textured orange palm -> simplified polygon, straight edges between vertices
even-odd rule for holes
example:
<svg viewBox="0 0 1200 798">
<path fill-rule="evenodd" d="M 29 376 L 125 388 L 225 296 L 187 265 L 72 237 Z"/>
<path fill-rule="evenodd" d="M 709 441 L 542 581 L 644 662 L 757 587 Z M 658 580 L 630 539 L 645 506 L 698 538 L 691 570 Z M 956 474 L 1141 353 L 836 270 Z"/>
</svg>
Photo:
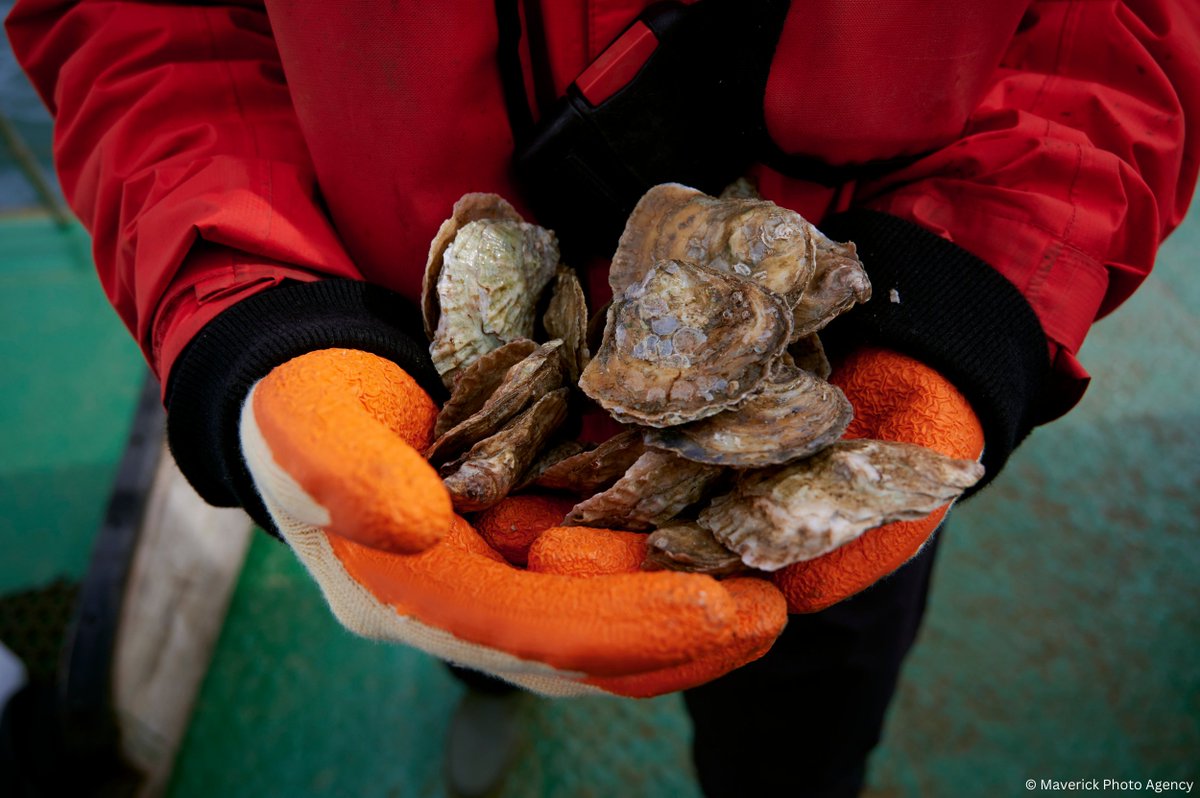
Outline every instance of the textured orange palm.
<svg viewBox="0 0 1200 798">
<path fill-rule="evenodd" d="M 836 369 L 830 380 L 842 388 L 854 407 L 855 417 L 844 437 L 850 438 L 870 438 L 918 444 L 956 458 L 977 459 L 984 445 L 982 429 L 966 398 L 938 372 L 909 357 L 881 349 L 864 349 L 853 354 Z M 774 583 L 784 592 L 791 612 L 803 613 L 819 611 L 854 595 L 903 565 L 917 553 L 945 515 L 945 507 L 922 519 L 895 523 L 871 530 L 855 540 L 816 559 L 789 566 L 774 575 Z"/>
</svg>

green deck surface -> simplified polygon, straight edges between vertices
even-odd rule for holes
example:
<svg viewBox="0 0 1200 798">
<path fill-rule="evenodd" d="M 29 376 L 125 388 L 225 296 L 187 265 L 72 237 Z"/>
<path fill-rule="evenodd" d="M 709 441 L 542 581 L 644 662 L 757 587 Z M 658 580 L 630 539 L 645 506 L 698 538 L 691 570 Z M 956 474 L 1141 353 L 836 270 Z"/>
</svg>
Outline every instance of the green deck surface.
<svg viewBox="0 0 1200 798">
<path fill-rule="evenodd" d="M 0 539 L 5 555 L 0 559 L 0 593 L 48 582 L 56 576 L 79 577 L 85 572 L 92 540 L 102 518 L 115 469 L 126 442 L 133 407 L 146 369 L 142 357 L 105 298 L 91 264 L 87 235 L 77 226 L 61 230 L 44 217 L 0 217 L 0 372 L 3 376 L 0 403 Z"/>
</svg>

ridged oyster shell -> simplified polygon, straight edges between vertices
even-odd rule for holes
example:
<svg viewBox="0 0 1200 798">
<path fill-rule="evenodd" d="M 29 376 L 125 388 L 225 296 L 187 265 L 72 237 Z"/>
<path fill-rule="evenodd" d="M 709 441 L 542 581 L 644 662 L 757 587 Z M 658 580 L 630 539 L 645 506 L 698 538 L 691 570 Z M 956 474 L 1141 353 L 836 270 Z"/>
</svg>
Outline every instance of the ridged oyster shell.
<svg viewBox="0 0 1200 798">
<path fill-rule="evenodd" d="M 502 500 L 520 480 L 550 436 L 566 417 L 569 389 L 559 388 L 542 396 L 497 433 L 475 444 L 451 474 L 442 478 L 457 512 L 472 512 L 484 510 Z"/>
<path fill-rule="evenodd" d="M 646 559 L 642 567 L 646 570 L 662 569 L 706 574 L 714 576 L 726 576 L 744 572 L 748 570 L 738 554 L 721 544 L 710 532 L 694 522 L 682 522 L 660 527 L 648 535 Z"/>
<path fill-rule="evenodd" d="M 793 307 L 793 337 L 797 339 L 814 334 L 825 327 L 832 320 L 858 303 L 865 303 L 871 298 L 871 283 L 857 255 L 856 246 L 851 242 L 843 244 L 835 242 L 818 233 L 816 267 L 799 302 Z"/>
<path fill-rule="evenodd" d="M 772 572 L 798 561 L 813 559 L 851 541 L 866 531 L 891 522 L 921 518 L 958 497 L 984 474 L 978 461 L 953 459 L 922 446 L 874 440 L 839 441 L 812 457 L 783 467 L 743 473 L 732 491 L 713 500 L 698 516 L 698 522 L 752 567 Z"/>
<path fill-rule="evenodd" d="M 590 354 L 587 343 L 588 313 L 585 295 L 578 278 L 573 270 L 561 265 L 558 270 L 551 298 L 543 319 L 543 326 L 550 337 L 564 340 L 563 357 L 571 384 L 576 383 L 590 359 Z"/>
<path fill-rule="evenodd" d="M 831 364 L 828 359 L 822 342 L 817 334 L 813 333 L 796 339 L 788 348 L 787 353 L 797 367 L 824 380 L 828 379 L 832 372 Z"/>
<path fill-rule="evenodd" d="M 520 481 L 514 486 L 513 491 L 517 492 L 525 490 L 534 484 L 548 468 L 578 454 L 588 451 L 588 447 L 581 442 L 571 439 L 567 439 L 551 443 L 539 454 Z"/>
<path fill-rule="evenodd" d="M 713 415 L 739 402 L 766 377 L 770 363 L 784 350 L 791 335 L 791 313 L 781 298 L 751 280 L 685 262 L 663 261 L 650 268 L 640 281 L 628 286 L 610 305 L 603 342 L 581 377 L 579 387 L 620 421 L 658 427 L 683 423 Z"/>
<path fill-rule="evenodd" d="M 533 482 L 537 486 L 550 489 L 569 491 L 581 496 L 590 496 L 610 486 L 622 476 L 645 451 L 641 433 L 637 430 L 627 430 L 608 439 L 594 449 L 572 454 L 546 467 Z"/>
<path fill-rule="evenodd" d="M 797 213 L 764 200 L 735 198 L 717 199 L 681 184 L 661 184 L 650 189 L 639 201 L 628 220 L 613 260 L 609 276 L 614 295 L 642 279 L 648 270 L 661 260 L 679 260 L 702 264 L 713 269 L 752 279 L 783 298 L 792 306 L 798 301 L 815 267 L 817 230 Z"/>
<path fill-rule="evenodd" d="M 688 461 L 670 452 L 647 449 L 616 483 L 606 490 L 576 505 L 567 515 L 564 524 L 636 531 L 651 529 L 672 519 L 684 509 L 703 498 L 712 484 L 720 477 L 723 471 L 721 467 Z"/>
<path fill-rule="evenodd" d="M 485 403 L 503 381 L 508 369 L 526 358 L 539 347 L 536 343 L 527 339 L 518 339 L 483 355 L 459 373 L 454 383 L 450 397 L 440 410 L 435 423 L 434 436 L 439 437 L 481 409 Z"/>
<path fill-rule="evenodd" d="M 560 353 L 562 341 L 554 340 L 540 346 L 519 362 L 507 368 L 501 381 L 478 410 L 437 438 L 425 452 L 425 458 L 435 465 L 446 462 L 459 453 L 503 428 L 506 423 L 539 397 L 562 386 L 564 373 Z"/>
<path fill-rule="evenodd" d="M 559 258 L 558 243 L 552 232 L 520 220 L 506 202 L 493 195 L 468 194 L 456 203 L 454 214 L 443 226 L 431 247 L 422 302 L 426 327 L 433 327 L 430 351 L 435 368 L 450 388 L 457 372 L 485 353 L 519 338 L 533 337 L 536 304 L 544 288 L 555 275 Z"/>
<path fill-rule="evenodd" d="M 438 325 L 440 310 L 436 288 L 443 265 L 444 254 L 462 227 L 472 221 L 493 220 L 523 221 L 522 217 L 508 201 L 498 195 L 478 192 L 463 195 L 452 208 L 451 217 L 443 221 L 431 243 L 424 274 L 421 299 L 424 329 L 427 337 L 432 339 Z"/>
<path fill-rule="evenodd" d="M 747 197 L 752 187 L 731 188 L 718 199 L 680 184 L 661 184 L 650 189 L 640 200 L 628 220 L 610 268 L 610 282 L 614 295 L 638 280 L 659 260 L 670 259 L 692 262 L 753 279 L 784 298 L 795 313 L 793 339 L 815 332 L 845 310 L 870 298 L 870 283 L 853 246 L 832 241 L 799 214 L 765 200 Z"/>
<path fill-rule="evenodd" d="M 838 440 L 853 418 L 853 408 L 839 388 L 795 366 L 786 354 L 774 363 L 769 377 L 735 408 L 689 424 L 647 431 L 645 441 L 650 446 L 673 451 L 690 460 L 742 468 L 776 465 L 810 456 Z"/>
</svg>

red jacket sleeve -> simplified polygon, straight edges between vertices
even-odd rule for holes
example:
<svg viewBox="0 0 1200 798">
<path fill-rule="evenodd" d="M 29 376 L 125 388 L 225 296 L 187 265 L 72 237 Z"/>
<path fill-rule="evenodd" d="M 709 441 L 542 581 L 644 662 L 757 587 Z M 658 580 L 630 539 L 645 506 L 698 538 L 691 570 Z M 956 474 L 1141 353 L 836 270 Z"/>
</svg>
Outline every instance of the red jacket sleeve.
<svg viewBox="0 0 1200 798">
<path fill-rule="evenodd" d="M 1091 323 L 1124 301 L 1150 271 L 1159 242 L 1182 221 L 1196 182 L 1200 139 L 1200 9 L 1186 0 L 1130 0 L 1126 2 L 1075 1 L 1033 3 L 961 138 L 885 178 L 860 184 L 854 202 L 913 222 L 944 237 L 993 266 L 1018 288 L 1035 312 L 1047 337 L 1060 394 L 1054 414 L 1062 413 L 1080 397 L 1087 376 L 1074 358 Z"/>
<path fill-rule="evenodd" d="M 56 117 L 55 150 L 59 177 L 69 203 L 92 235 L 98 274 L 108 297 L 163 381 L 183 347 L 206 322 L 234 303 L 286 279 L 310 281 L 324 275 L 360 279 L 319 205 L 313 170 L 294 115 L 264 11 L 260 7 L 30 0 L 18 3 L 5 23 L 17 57 Z"/>
</svg>

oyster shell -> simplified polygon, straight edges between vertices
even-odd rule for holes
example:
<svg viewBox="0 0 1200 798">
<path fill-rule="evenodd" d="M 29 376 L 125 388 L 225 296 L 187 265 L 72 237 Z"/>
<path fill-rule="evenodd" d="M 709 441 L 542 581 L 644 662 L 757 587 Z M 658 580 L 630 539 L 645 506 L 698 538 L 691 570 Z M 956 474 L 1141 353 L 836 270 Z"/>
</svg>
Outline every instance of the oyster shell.
<svg viewBox="0 0 1200 798">
<path fill-rule="evenodd" d="M 550 445 L 540 453 L 521 479 L 513 488 L 514 492 L 525 490 L 534 484 L 548 468 L 564 460 L 587 451 L 587 446 L 575 440 L 563 440 Z"/>
<path fill-rule="evenodd" d="M 663 261 L 651 268 L 640 281 L 629 286 L 610 307 L 602 346 L 582 374 L 579 387 L 618 420 L 658 427 L 678 424 L 716 414 L 744 399 L 766 376 L 769 363 L 783 351 L 791 334 L 791 313 L 781 298 L 750 280 L 685 262 Z"/>
<path fill-rule="evenodd" d="M 581 496 L 590 496 L 608 487 L 621 477 L 645 451 L 640 430 L 627 430 L 610 438 L 594 449 L 575 454 L 550 465 L 534 480 L 534 484 L 544 488 L 570 491 Z"/>
<path fill-rule="evenodd" d="M 543 317 L 543 326 L 550 337 L 564 340 L 564 359 L 571 385 L 576 384 L 583 369 L 590 359 L 587 341 L 588 311 L 583 289 L 574 271 L 560 266 L 550 302 Z"/>
<path fill-rule="evenodd" d="M 612 304 L 611 299 L 590 316 L 587 328 L 586 339 L 589 352 L 598 352 L 603 340 L 608 314 Z"/>
<path fill-rule="evenodd" d="M 460 371 L 453 385 L 452 394 L 440 411 L 435 423 L 434 436 L 439 437 L 478 411 L 501 383 L 510 367 L 525 359 L 537 349 L 538 345 L 529 339 L 518 339 L 489 352 L 479 358 L 466 368 Z"/>
<path fill-rule="evenodd" d="M 793 307 L 793 336 L 797 339 L 815 333 L 823 328 L 837 316 L 851 308 L 854 304 L 867 302 L 871 296 L 871 283 L 857 255 L 855 245 L 851 242 L 843 244 L 835 242 L 817 232 L 817 244 L 816 267 L 799 302 Z"/>
<path fill-rule="evenodd" d="M 729 199 L 748 199 L 761 200 L 762 198 L 756 186 L 752 181 L 745 177 L 740 177 L 726 186 L 717 197 L 722 200 Z"/>
<path fill-rule="evenodd" d="M 690 460 L 742 468 L 782 464 L 812 455 L 839 439 L 853 417 L 853 407 L 839 388 L 795 366 L 786 354 L 773 363 L 770 378 L 762 383 L 737 408 L 685 425 L 646 431 L 645 440 L 649 446 L 673 451 Z"/>
<path fill-rule="evenodd" d="M 839 441 L 811 458 L 786 466 L 742 474 L 731 493 L 715 498 L 699 515 L 698 524 L 711 531 L 720 542 L 739 553 L 747 565 L 772 572 L 795 562 L 816 558 L 854 539 L 867 530 L 895 521 L 919 519 L 956 498 L 983 476 L 983 466 L 975 461 L 952 459 L 922 446 L 873 440 Z"/>
<path fill-rule="evenodd" d="M 426 459 L 435 465 L 443 463 L 482 440 L 494 434 L 535 399 L 563 385 L 563 368 L 559 351 L 562 345 L 561 340 L 554 340 L 540 346 L 525 358 L 508 369 L 499 385 L 479 410 L 440 436 L 425 452 Z"/>
<path fill-rule="evenodd" d="M 654 528 L 670 520 L 685 508 L 701 499 L 723 472 L 721 467 L 688 461 L 670 452 L 647 449 L 611 488 L 576 505 L 564 519 L 564 525 L 577 525 L 634 531 Z"/>
<path fill-rule="evenodd" d="M 469 193 L 462 196 L 453 207 L 451 217 L 442 223 L 431 243 L 424 275 L 421 298 L 423 321 L 426 336 L 432 340 L 438 324 L 440 313 L 436 288 L 443 265 L 444 253 L 462 227 L 470 222 L 484 220 L 505 220 L 517 222 L 523 221 L 520 215 L 508 201 L 498 195 L 485 193 Z"/>
<path fill-rule="evenodd" d="M 740 556 L 723 545 L 708 531 L 694 522 L 685 522 L 661 527 L 650 533 L 647 540 L 647 555 L 642 569 L 651 570 L 662 569 L 706 574 L 714 576 L 725 576 L 748 571 Z"/>
<path fill-rule="evenodd" d="M 698 263 L 717 270 L 750 278 L 785 299 L 790 307 L 798 303 L 816 266 L 818 230 L 797 213 L 764 200 L 732 198 L 718 199 L 680 184 L 661 184 L 650 189 L 638 202 L 628 220 L 610 267 L 610 282 L 615 296 L 642 278 L 660 260 L 678 260 Z"/>
<path fill-rule="evenodd" d="M 427 272 L 436 271 L 437 319 L 430 346 L 432 361 L 448 388 L 452 385 L 456 373 L 483 354 L 515 339 L 532 337 L 536 306 L 543 290 L 555 274 L 559 256 L 557 241 L 553 233 L 535 225 L 507 218 L 470 221 L 460 226 L 438 259 L 427 264 Z M 430 307 L 427 296 L 422 305 Z"/>
<path fill-rule="evenodd" d="M 504 498 L 521 478 L 545 443 L 566 417 L 569 389 L 559 388 L 544 395 L 499 432 L 474 445 L 454 472 L 443 479 L 456 511 L 463 513 L 486 509 Z"/>
<path fill-rule="evenodd" d="M 820 338 L 815 332 L 801 337 L 791 343 L 786 351 L 797 367 L 824 380 L 828 379 L 832 372 L 831 366 Z"/>
</svg>

